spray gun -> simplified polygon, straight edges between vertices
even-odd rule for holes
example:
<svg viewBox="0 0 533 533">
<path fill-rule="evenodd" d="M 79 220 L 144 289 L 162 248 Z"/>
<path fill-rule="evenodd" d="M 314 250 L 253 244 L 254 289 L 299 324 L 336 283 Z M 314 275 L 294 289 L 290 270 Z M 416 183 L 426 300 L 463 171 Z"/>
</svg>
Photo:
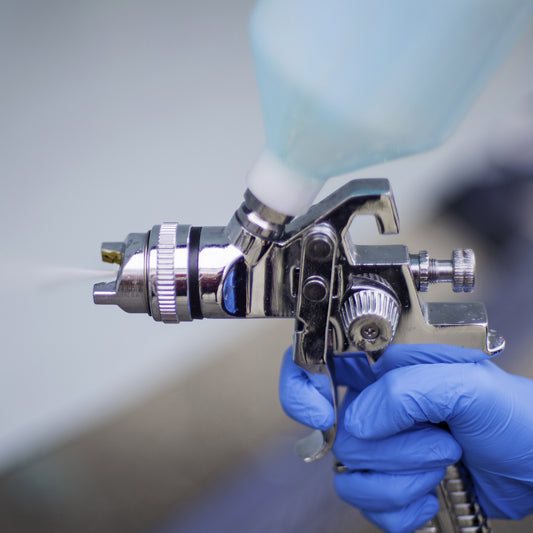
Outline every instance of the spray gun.
<svg viewBox="0 0 533 533">
<path fill-rule="evenodd" d="M 483 303 L 425 302 L 423 294 L 431 283 L 451 283 L 455 292 L 470 292 L 474 289 L 475 263 L 472 250 L 454 250 L 449 260 L 432 259 L 425 250 L 412 253 L 404 245 L 361 245 L 352 242 L 348 228 L 356 215 L 374 215 L 381 234 L 399 233 L 398 216 L 389 183 L 384 178 L 352 181 L 318 203 L 310 205 L 328 177 L 438 146 L 453 131 L 502 58 L 533 17 L 533 5 L 527 0 L 496 2 L 450 0 L 435 2 L 416 0 L 407 3 L 343 0 L 259 0 L 251 16 L 250 35 L 264 118 L 266 149 L 248 175 L 244 201 L 226 227 L 196 227 L 175 223 L 159 224 L 146 233 L 132 233 L 122 242 L 103 243 L 102 259 L 121 265 L 115 281 L 94 285 L 95 303 L 117 305 L 129 313 L 147 313 L 157 321 L 172 323 L 204 318 L 289 318 L 295 321 L 293 356 L 296 363 L 308 371 L 329 376 L 334 404 L 336 400 L 331 358 L 364 351 L 372 364 L 390 343 L 441 343 L 479 349 L 491 355 L 503 350 L 504 340 L 489 327 Z M 474 496 L 467 472 L 459 465 L 450 466 L 438 490 L 440 512 L 420 530 L 426 533 L 489 533 L 489 525 Z M 306 462 L 321 458 L 331 449 L 336 433 L 336 424 L 326 432 L 316 431 L 297 444 L 297 452 Z"/>
<path fill-rule="evenodd" d="M 353 243 L 348 230 L 355 216 L 374 215 L 381 234 L 398 234 L 399 228 L 398 215 L 389 182 L 385 179 L 363 179 L 351 181 L 298 217 L 290 217 L 268 207 L 247 189 L 243 202 L 226 227 L 196 227 L 175 223 L 156 225 L 148 233 L 130 233 L 123 242 L 111 242 L 102 244 L 102 260 L 120 265 L 116 281 L 94 285 L 94 301 L 98 304 L 113 304 L 130 313 L 147 313 L 157 321 L 169 323 L 205 318 L 289 318 L 295 321 L 293 352 L 295 362 L 311 373 L 330 375 L 331 387 L 335 389 L 331 371 L 332 357 L 363 351 L 373 363 L 390 343 L 443 343 L 479 349 L 491 355 L 503 350 L 504 340 L 489 327 L 484 304 L 471 302 L 425 302 L 423 294 L 431 283 L 451 283 L 455 292 L 472 292 L 475 280 L 475 262 L 472 249 L 454 249 L 450 260 L 431 259 L 426 251 L 412 253 L 403 245 L 358 245 Z M 486 521 L 464 478 L 455 466 L 450 468 L 440 488 L 441 514 L 424 531 L 446 532 L 489 531 Z M 329 451 L 335 439 L 335 426 L 324 432 L 316 431 L 296 444 L 297 453 L 306 462 L 321 458 Z"/>
</svg>

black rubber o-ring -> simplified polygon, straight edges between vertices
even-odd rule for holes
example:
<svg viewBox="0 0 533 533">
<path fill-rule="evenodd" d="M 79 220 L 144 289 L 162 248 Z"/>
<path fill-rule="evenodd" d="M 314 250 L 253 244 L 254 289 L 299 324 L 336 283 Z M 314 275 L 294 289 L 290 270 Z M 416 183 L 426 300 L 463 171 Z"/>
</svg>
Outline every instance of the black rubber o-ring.
<svg viewBox="0 0 533 533">
<path fill-rule="evenodd" d="M 189 303 L 189 310 L 192 319 L 202 319 L 203 317 L 201 306 L 199 279 L 199 272 L 198 261 L 200 246 L 201 227 L 191 227 L 189 233 L 188 252 L 188 281 Z"/>
</svg>

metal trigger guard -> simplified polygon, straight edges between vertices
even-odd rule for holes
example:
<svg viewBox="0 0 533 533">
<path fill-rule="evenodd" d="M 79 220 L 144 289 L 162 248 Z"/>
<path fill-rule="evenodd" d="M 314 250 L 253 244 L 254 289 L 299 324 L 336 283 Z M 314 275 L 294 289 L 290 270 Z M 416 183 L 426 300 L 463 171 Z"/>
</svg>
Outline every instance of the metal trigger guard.
<svg viewBox="0 0 533 533">
<path fill-rule="evenodd" d="M 303 216 L 295 220 L 287 229 L 290 236 L 292 227 L 295 235 L 301 237 L 301 251 L 293 351 L 293 360 L 310 373 L 320 373 L 328 376 L 331 387 L 331 397 L 335 415 L 335 424 L 326 431 L 316 430 L 307 437 L 297 442 L 295 451 L 307 463 L 323 457 L 332 447 L 336 437 L 337 419 L 336 390 L 333 367 L 333 340 L 330 334 L 330 319 L 332 300 L 340 296 L 335 293 L 340 285 L 335 278 L 338 256 L 348 257 L 350 252 L 346 238 L 346 234 L 354 217 L 362 214 L 375 216 L 379 232 L 383 234 L 397 234 L 399 230 L 398 215 L 388 180 L 374 179 L 353 182 L 342 188 L 322 202 L 314 206 Z"/>
</svg>

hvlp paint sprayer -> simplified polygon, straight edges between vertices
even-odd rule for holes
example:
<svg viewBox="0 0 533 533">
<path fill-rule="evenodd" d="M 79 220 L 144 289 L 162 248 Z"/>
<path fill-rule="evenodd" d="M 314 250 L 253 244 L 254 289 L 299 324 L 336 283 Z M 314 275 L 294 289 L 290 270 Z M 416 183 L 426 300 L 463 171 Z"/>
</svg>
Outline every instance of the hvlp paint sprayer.
<svg viewBox="0 0 533 533">
<path fill-rule="evenodd" d="M 399 233 L 398 215 L 388 179 L 363 179 L 352 181 L 309 209 L 304 215 L 293 218 L 272 210 L 247 190 L 243 202 L 226 227 L 197 227 L 176 223 L 157 224 L 148 233 L 130 233 L 123 242 L 111 242 L 102 244 L 102 260 L 120 265 L 116 281 L 94 285 L 94 301 L 98 304 L 113 304 L 130 313 L 146 313 L 158 321 L 170 323 L 206 318 L 289 318 L 295 321 L 293 352 L 295 362 L 310 372 L 330 375 L 331 357 L 364 350 L 372 363 L 390 343 L 436 343 L 460 345 L 493 354 L 503 350 L 504 340 L 493 330 L 489 329 L 486 311 L 482 302 L 425 302 L 423 294 L 431 283 L 451 283 L 455 292 L 472 292 L 475 280 L 475 259 L 471 249 L 456 249 L 449 260 L 431 259 L 426 251 L 412 253 L 403 245 L 358 245 L 353 243 L 348 229 L 356 215 L 374 215 L 381 234 Z M 447 477 L 440 485 L 441 511 L 427 531 L 453 532 L 489 531 L 486 520 L 469 489 L 466 479 L 455 466 L 448 469 Z M 330 451 L 337 430 L 334 426 L 326 432 L 316 431 L 297 444 L 297 452 L 306 462 L 318 459 Z"/>
<path fill-rule="evenodd" d="M 491 355 L 503 349 L 504 340 L 488 326 L 485 308 L 481 303 L 426 302 L 422 296 L 430 283 L 449 282 L 455 292 L 471 292 L 474 286 L 474 257 L 471 250 L 454 250 L 449 260 L 431 259 L 426 251 L 411 253 L 404 245 L 361 245 L 352 242 L 347 228 L 357 215 L 374 215 L 381 233 L 398 233 L 398 215 L 387 179 L 364 179 L 350 182 L 319 203 L 311 205 L 324 182 L 333 176 L 438 146 L 453 131 L 498 64 L 533 17 L 533 4 L 527 0 L 484 2 L 478 0 L 429 2 L 414 0 L 410 3 L 337 0 L 328 3 L 312 0 L 259 0 L 250 19 L 250 36 L 265 127 L 266 149 L 248 176 L 245 200 L 226 227 L 194 227 L 173 222 L 155 226 L 147 233 L 131 233 L 124 242 L 105 243 L 102 248 L 103 260 L 121 265 L 115 282 L 96 284 L 93 297 L 97 304 L 116 304 L 127 312 L 146 313 L 167 324 L 203 318 L 289 318 L 295 321 L 293 356 L 297 364 L 311 372 L 328 374 L 334 391 L 329 365 L 332 357 L 363 350 L 373 362 L 390 343 L 441 343 L 477 348 Z M 458 465 L 450 468 L 439 488 L 440 512 L 422 531 L 445 533 L 484 533 L 491 531 L 474 497 L 465 472 Z M 333 446 L 336 426 L 325 432 L 316 432 L 297 444 L 298 453 L 306 462 L 320 458 Z"/>
</svg>

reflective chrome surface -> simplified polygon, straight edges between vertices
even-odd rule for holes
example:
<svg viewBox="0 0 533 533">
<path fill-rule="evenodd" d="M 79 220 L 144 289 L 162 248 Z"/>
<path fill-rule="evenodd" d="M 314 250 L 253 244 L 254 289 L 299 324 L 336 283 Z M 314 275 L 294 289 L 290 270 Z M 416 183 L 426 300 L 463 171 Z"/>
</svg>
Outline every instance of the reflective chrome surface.
<svg viewBox="0 0 533 533">
<path fill-rule="evenodd" d="M 454 292 L 472 292 L 475 285 L 475 256 L 473 250 L 469 249 L 455 249 L 452 253 L 452 260 L 444 260 L 430 259 L 427 251 L 423 250 L 416 254 L 410 254 L 410 260 L 411 272 L 418 290 L 425 293 L 429 287 L 429 283 L 439 283 L 448 282 L 452 283 Z"/>
<path fill-rule="evenodd" d="M 440 484 L 437 491 L 439 503 L 439 511 L 435 517 L 421 528 L 414 533 L 490 533 L 491 529 L 488 521 L 476 499 L 472 482 L 468 473 L 462 465 L 452 465 L 447 467 L 444 479 Z"/>
<path fill-rule="evenodd" d="M 153 227 L 149 234 L 147 255 L 146 281 L 148 289 L 150 312 L 155 320 L 169 323 L 192 320 L 188 307 L 188 280 L 189 276 L 188 259 L 188 240 L 191 226 L 174 223 L 165 223 Z M 170 278 L 167 288 L 167 293 L 171 292 L 174 299 L 173 311 L 168 310 L 169 303 L 166 310 L 161 308 L 160 287 L 161 266 L 160 261 L 162 256 L 160 248 L 162 240 L 161 235 L 162 228 L 169 232 L 174 227 L 174 250 L 170 258 L 164 257 L 167 261 L 172 262 L 173 274 L 167 273 Z M 164 294 L 167 298 L 171 296 Z"/>
<path fill-rule="evenodd" d="M 243 254 L 247 263 L 254 266 L 270 247 L 272 242 L 281 240 L 286 226 L 293 218 L 282 214 L 261 203 L 250 191 L 246 190 L 244 197 L 244 201 L 235 213 L 226 228 L 225 232 L 229 242 L 235 245 Z"/>
<path fill-rule="evenodd" d="M 401 312 L 400 302 L 389 283 L 379 276 L 372 274 L 352 278 L 352 288 L 346 291 L 340 311 L 342 326 L 348 342 L 359 350 L 369 353 L 378 353 L 385 349 L 392 341 L 395 335 Z"/>
<path fill-rule="evenodd" d="M 125 311 L 132 313 L 150 313 L 148 302 L 148 290 L 146 278 L 147 234 L 139 233 L 133 233 L 128 235 L 123 243 L 102 243 L 102 259 L 106 262 L 117 262 L 120 266 L 116 281 L 107 283 L 103 282 L 95 284 L 93 291 L 94 302 L 98 304 L 112 304 L 117 305 Z"/>
<path fill-rule="evenodd" d="M 380 233 L 399 233 L 398 215 L 389 183 L 386 179 L 353 180 L 308 210 L 306 214 L 293 220 L 269 209 L 247 192 L 243 203 L 226 227 L 194 227 L 173 223 L 156 226 L 147 234 L 130 234 L 124 242 L 103 243 L 102 259 L 121 265 L 115 282 L 94 285 L 94 301 L 100 304 L 115 304 L 129 312 L 147 312 L 156 320 L 171 322 L 201 318 L 221 318 L 242 317 L 255 318 L 282 317 L 295 319 L 293 354 L 296 362 L 310 372 L 320 372 L 329 376 L 335 405 L 335 386 L 330 369 L 331 358 L 363 349 L 373 363 L 389 343 L 443 343 L 475 348 L 492 355 L 504 349 L 504 339 L 489 328 L 484 304 L 471 302 L 426 302 L 421 295 L 431 283 L 449 282 L 455 292 L 473 290 L 475 261 L 472 250 L 454 250 L 450 261 L 433 259 L 424 251 L 412 255 L 404 245 L 357 245 L 350 241 L 348 229 L 355 215 L 374 215 Z M 336 425 L 325 432 L 315 432 L 296 445 L 299 454 L 306 462 L 318 459 L 330 450 L 335 438 Z M 441 524 L 439 532 L 457 533 Z"/>
</svg>

